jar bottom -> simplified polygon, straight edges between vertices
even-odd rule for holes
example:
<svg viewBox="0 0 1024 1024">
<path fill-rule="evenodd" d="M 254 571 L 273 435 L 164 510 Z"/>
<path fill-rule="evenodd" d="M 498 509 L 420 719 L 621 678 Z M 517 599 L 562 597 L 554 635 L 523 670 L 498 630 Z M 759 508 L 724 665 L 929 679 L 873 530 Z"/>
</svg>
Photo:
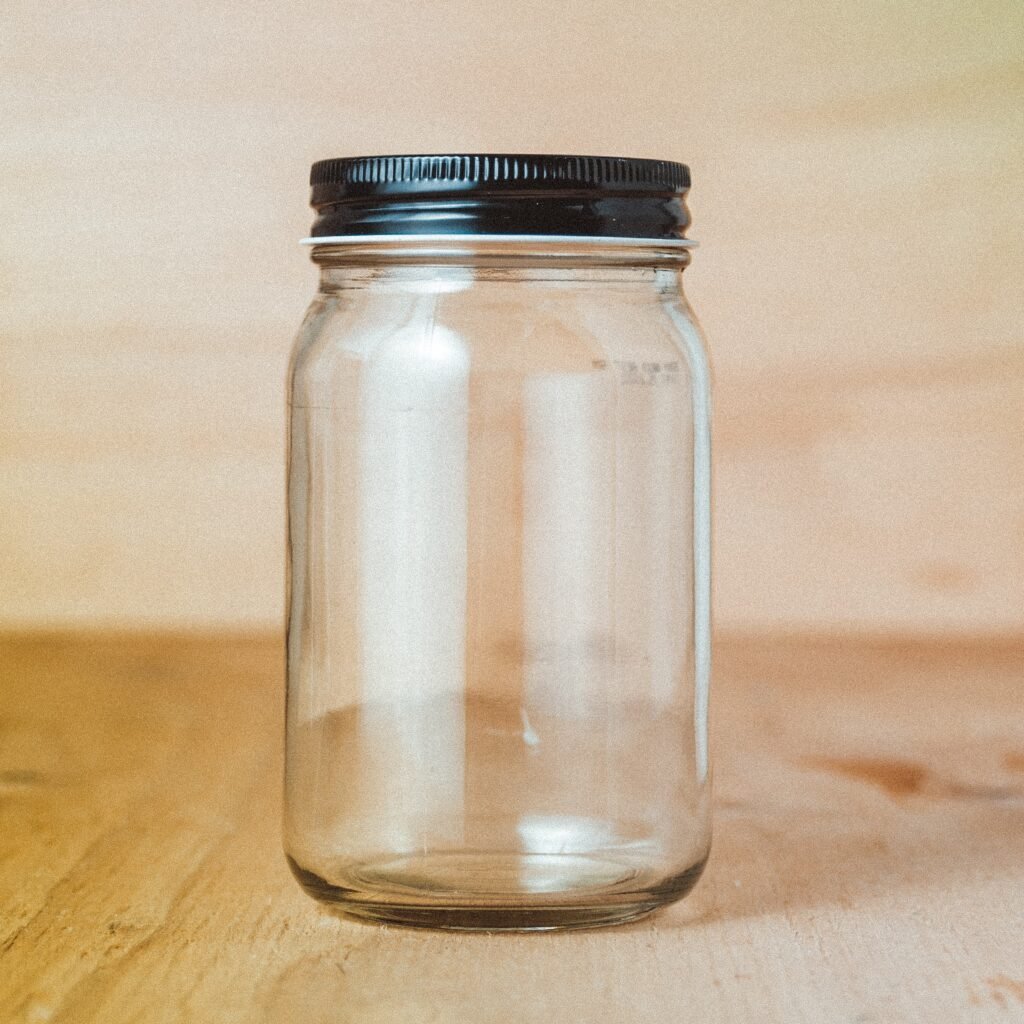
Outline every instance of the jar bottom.
<svg viewBox="0 0 1024 1024">
<path fill-rule="evenodd" d="M 451 930 L 514 931 L 562 930 L 613 925 L 635 920 L 682 898 L 695 886 L 706 864 L 706 857 L 684 870 L 666 877 L 643 873 L 634 867 L 598 855 L 502 853 L 441 853 L 397 857 L 392 855 L 347 866 L 332 882 L 287 857 L 293 873 L 307 894 L 351 917 L 387 924 Z"/>
</svg>

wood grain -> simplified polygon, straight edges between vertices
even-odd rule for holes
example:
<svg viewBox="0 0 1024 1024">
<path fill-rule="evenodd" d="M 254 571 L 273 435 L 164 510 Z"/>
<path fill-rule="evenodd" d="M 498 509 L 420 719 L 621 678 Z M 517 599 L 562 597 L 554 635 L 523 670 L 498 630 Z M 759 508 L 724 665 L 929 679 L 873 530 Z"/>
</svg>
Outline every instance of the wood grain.
<svg viewBox="0 0 1024 1024">
<path fill-rule="evenodd" d="M 0 121 L 5 156 L 0 239 L 0 624 L 275 626 L 282 612 L 283 377 L 288 347 L 315 280 L 295 242 L 308 228 L 305 179 L 312 159 L 340 153 L 465 150 L 620 152 L 683 159 L 693 164 L 694 233 L 703 243 L 686 278 L 709 336 L 716 370 L 718 620 L 734 629 L 909 631 L 1002 634 L 1024 631 L 1024 447 L 1024 340 L 1019 293 L 1024 271 L 1022 5 L 1011 0 L 923 0 L 910 4 L 798 0 L 770 13 L 751 0 L 681 6 L 673 0 L 596 0 L 554 13 L 550 4 L 523 0 L 505 17 L 478 0 L 416 5 L 390 0 L 243 5 L 237 0 L 42 5 L 17 0 L 4 4 Z"/>
<path fill-rule="evenodd" d="M 460 935 L 382 928 L 349 922 L 313 904 L 290 879 L 280 849 L 281 649 L 270 639 L 56 635 L 6 637 L 0 657 L 0 1020 L 14 1022 L 280 1022 L 376 1024 L 574 1020 L 661 1024 L 677 1020 L 887 1024 L 1024 1020 L 1024 772 L 1024 712 L 1018 699 L 1022 651 L 1014 646 L 735 640 L 718 645 L 716 709 L 716 840 L 709 872 L 689 901 L 635 925 L 604 931 L 532 936 Z"/>
</svg>

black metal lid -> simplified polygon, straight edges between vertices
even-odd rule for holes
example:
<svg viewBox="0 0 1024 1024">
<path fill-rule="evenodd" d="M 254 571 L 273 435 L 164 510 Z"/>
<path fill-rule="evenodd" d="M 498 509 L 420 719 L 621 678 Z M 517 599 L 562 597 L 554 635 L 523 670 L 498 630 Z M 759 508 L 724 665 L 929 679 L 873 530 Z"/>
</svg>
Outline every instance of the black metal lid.
<svg viewBox="0 0 1024 1024">
<path fill-rule="evenodd" d="M 624 238 L 676 242 L 683 240 L 690 220 L 684 199 L 691 183 L 688 166 L 670 161 L 594 156 L 504 154 L 455 154 L 447 155 L 377 156 L 321 160 L 311 170 L 311 205 L 318 213 L 311 232 L 313 239 L 399 235 L 513 235 Z"/>
</svg>

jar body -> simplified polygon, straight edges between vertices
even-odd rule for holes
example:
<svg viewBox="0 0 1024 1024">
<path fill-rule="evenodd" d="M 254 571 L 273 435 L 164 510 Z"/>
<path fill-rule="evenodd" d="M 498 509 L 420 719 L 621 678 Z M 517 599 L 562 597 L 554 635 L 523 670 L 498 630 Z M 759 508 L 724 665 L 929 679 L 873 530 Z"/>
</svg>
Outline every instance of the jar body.
<svg viewBox="0 0 1024 1024">
<path fill-rule="evenodd" d="M 290 371 L 289 552 L 285 846 L 292 869 L 309 893 L 355 915 L 399 923 L 486 929 L 584 926 L 630 919 L 685 895 L 701 873 L 710 841 L 707 699 L 710 650 L 708 373 L 701 340 L 681 292 L 679 268 L 589 256 L 516 252 L 371 259 L 363 264 L 341 249 L 321 255 L 322 283 L 297 342 Z"/>
</svg>

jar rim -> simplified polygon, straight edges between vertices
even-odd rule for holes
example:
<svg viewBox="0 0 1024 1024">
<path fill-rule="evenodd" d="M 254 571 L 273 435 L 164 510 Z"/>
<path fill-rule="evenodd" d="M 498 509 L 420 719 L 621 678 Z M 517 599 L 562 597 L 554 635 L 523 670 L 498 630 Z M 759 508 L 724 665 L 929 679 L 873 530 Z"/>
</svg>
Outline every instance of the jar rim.
<svg viewBox="0 0 1024 1024">
<path fill-rule="evenodd" d="M 645 237 L 624 237 L 597 235 L 505 234 L 481 234 L 468 232 L 456 234 L 392 234 L 313 236 L 300 239 L 298 244 L 302 246 L 340 246 L 402 244 L 428 244 L 463 243 L 472 246 L 508 243 L 513 244 L 550 244 L 591 245 L 605 247 L 670 249 L 696 249 L 700 243 L 692 239 L 664 239 Z"/>
</svg>

